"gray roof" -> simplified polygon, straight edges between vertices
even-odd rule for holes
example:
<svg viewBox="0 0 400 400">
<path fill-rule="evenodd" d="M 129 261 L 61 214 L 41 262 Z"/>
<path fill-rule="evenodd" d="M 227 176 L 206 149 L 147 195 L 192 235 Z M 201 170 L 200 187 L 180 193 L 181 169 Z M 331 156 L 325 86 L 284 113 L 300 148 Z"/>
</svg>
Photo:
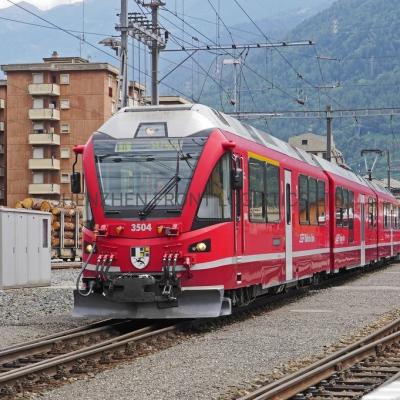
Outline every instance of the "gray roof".
<svg viewBox="0 0 400 400">
<path fill-rule="evenodd" d="M 312 155 L 301 149 L 293 146 L 258 129 L 243 123 L 232 117 L 201 104 L 183 104 L 185 105 L 161 106 L 147 106 L 121 109 L 100 127 L 98 131 L 117 139 L 125 139 L 132 138 L 141 123 L 152 122 L 167 122 L 169 135 L 176 137 L 184 137 L 192 135 L 204 130 L 216 128 L 227 131 L 260 144 L 313 166 L 317 166 L 323 170 L 337 175 L 366 187 L 370 186 L 364 179 L 350 170 L 343 168 L 320 157 Z M 388 193 L 386 189 L 377 185 L 376 190 Z"/>
</svg>

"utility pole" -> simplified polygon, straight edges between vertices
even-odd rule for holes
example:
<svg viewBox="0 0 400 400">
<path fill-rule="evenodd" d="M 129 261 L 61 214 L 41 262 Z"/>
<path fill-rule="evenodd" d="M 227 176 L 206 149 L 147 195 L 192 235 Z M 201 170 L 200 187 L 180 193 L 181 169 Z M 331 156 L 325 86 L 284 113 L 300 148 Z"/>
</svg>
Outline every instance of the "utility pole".
<svg viewBox="0 0 400 400">
<path fill-rule="evenodd" d="M 387 159 L 387 187 L 390 192 L 391 189 L 391 163 L 390 150 L 388 150 L 386 151 Z"/>
<path fill-rule="evenodd" d="M 128 11 L 127 0 L 121 0 L 120 26 L 121 34 L 121 45 L 119 50 L 120 52 L 120 69 L 119 86 L 118 91 L 120 96 L 119 107 L 120 108 L 126 107 L 128 104 L 128 77 L 127 73 L 128 55 Z"/>
<path fill-rule="evenodd" d="M 153 39 L 152 44 L 152 101 L 152 105 L 159 105 L 158 79 L 158 74 L 159 54 L 158 41 Z M 161 4 L 162 3 L 159 0 L 153 1 L 148 5 L 151 7 L 152 15 L 152 31 L 154 35 L 158 35 L 158 10 Z"/>
<path fill-rule="evenodd" d="M 150 2 L 146 2 L 143 0 L 135 0 L 136 3 L 143 7 L 151 8 L 152 17 L 151 21 L 139 13 L 127 13 L 126 28 L 127 26 L 126 33 L 138 41 L 146 45 L 151 50 L 152 60 L 152 71 L 151 75 L 152 81 L 152 105 L 159 105 L 159 99 L 158 86 L 159 82 L 158 77 L 159 53 L 165 48 L 168 38 L 168 32 L 164 30 L 164 34 L 162 38 L 160 26 L 158 24 L 158 17 L 159 7 L 166 4 L 160 0 L 150 0 Z M 115 28 L 121 31 L 121 37 L 124 30 L 124 28 L 121 17 L 121 24 Z M 126 3 L 127 0 L 121 0 L 121 15 L 122 13 L 122 3 Z"/>
<path fill-rule="evenodd" d="M 327 130 L 327 160 L 331 162 L 332 154 L 332 147 L 333 143 L 332 130 L 332 123 L 333 119 L 332 114 L 332 110 L 331 106 L 327 106 L 326 109 Z"/>
<path fill-rule="evenodd" d="M 239 102 L 239 93 L 238 95 L 239 88 L 237 82 L 238 81 L 237 70 L 238 65 L 242 63 L 240 59 L 232 58 L 234 59 L 224 59 L 223 61 L 223 65 L 233 65 L 234 67 L 234 87 L 233 96 L 231 100 L 231 103 L 234 107 L 234 112 L 238 112 L 240 107 Z"/>
</svg>

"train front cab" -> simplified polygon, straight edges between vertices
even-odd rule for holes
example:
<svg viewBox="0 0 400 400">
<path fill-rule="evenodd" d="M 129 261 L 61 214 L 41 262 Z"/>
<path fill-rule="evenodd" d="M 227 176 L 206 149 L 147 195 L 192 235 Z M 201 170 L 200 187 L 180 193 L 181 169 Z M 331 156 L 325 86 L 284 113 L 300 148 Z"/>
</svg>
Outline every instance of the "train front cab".
<svg viewBox="0 0 400 400">
<path fill-rule="evenodd" d="M 143 155 L 139 140 L 131 148 L 127 140 L 122 146 L 115 140 L 94 135 L 93 140 L 87 143 L 83 156 L 83 165 L 86 176 L 86 187 L 91 219 L 84 230 L 85 261 L 87 266 L 83 273 L 84 289 L 75 290 L 75 316 L 105 316 L 139 318 L 172 318 L 213 317 L 231 313 L 231 298 L 226 297 L 226 289 L 236 287 L 240 274 L 236 267 L 236 257 L 241 256 L 242 187 L 241 156 L 237 154 L 234 143 L 230 141 L 218 130 L 201 133 L 194 138 L 168 138 L 161 147 L 159 139 L 154 149 L 150 141 L 146 142 L 145 158 L 134 153 L 133 149 L 139 147 Z M 127 183 L 133 187 L 139 187 L 139 177 L 147 190 L 158 187 L 150 198 L 166 188 L 165 181 L 169 186 L 163 197 L 154 202 L 126 207 L 121 202 L 105 195 L 108 191 L 121 192 L 119 185 Z M 180 207 L 165 207 L 164 196 L 178 192 L 182 199 Z M 177 168 L 180 172 L 179 182 L 186 181 L 186 189 L 167 183 Z M 177 151 L 170 148 L 170 141 L 182 141 L 182 148 Z M 195 149 L 188 150 L 189 142 L 192 147 L 202 142 L 197 154 Z M 151 173 L 143 169 L 152 167 Z"/>
</svg>

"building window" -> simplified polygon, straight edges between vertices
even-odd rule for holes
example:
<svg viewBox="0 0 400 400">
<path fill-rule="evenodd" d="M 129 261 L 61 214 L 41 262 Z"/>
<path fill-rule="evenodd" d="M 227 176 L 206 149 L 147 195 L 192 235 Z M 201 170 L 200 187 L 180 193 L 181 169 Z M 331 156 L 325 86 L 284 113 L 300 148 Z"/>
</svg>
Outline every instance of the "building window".
<svg viewBox="0 0 400 400">
<path fill-rule="evenodd" d="M 34 123 L 33 126 L 33 133 L 36 134 L 40 134 L 44 133 L 44 124 L 42 123 Z"/>
<path fill-rule="evenodd" d="M 68 148 L 61 148 L 60 153 L 60 158 L 64 159 L 69 158 L 70 158 L 70 149 Z"/>
<path fill-rule="evenodd" d="M 43 159 L 44 157 L 44 148 L 42 147 L 34 147 L 33 150 L 33 159 Z"/>
<path fill-rule="evenodd" d="M 69 123 L 61 123 L 60 125 L 60 129 L 61 133 L 69 133 L 70 131 L 70 127 Z"/>
<path fill-rule="evenodd" d="M 113 86 L 113 77 L 112 75 L 108 75 L 108 86 L 109 88 Z"/>
<path fill-rule="evenodd" d="M 43 184 L 44 182 L 44 173 L 42 172 L 37 172 L 33 173 L 33 183 L 36 184 Z"/>
<path fill-rule="evenodd" d="M 70 174 L 68 173 L 61 173 L 61 183 L 70 183 Z"/>
<path fill-rule="evenodd" d="M 113 101 L 111 103 L 111 112 L 113 115 L 116 111 L 116 103 L 117 102 Z"/>
<path fill-rule="evenodd" d="M 308 145 L 308 140 L 307 139 L 303 139 L 301 144 L 304 145 Z"/>
<path fill-rule="evenodd" d="M 37 98 L 33 99 L 33 108 L 36 109 L 43 109 L 44 107 L 44 99 L 40 98 Z"/>
<path fill-rule="evenodd" d="M 43 73 L 33 73 L 32 76 L 32 83 L 37 84 L 43 84 L 44 82 L 44 78 Z"/>
<path fill-rule="evenodd" d="M 60 77 L 60 84 L 61 84 L 65 85 L 70 83 L 70 75 L 68 74 L 61 74 Z"/>
<path fill-rule="evenodd" d="M 60 102 L 60 108 L 63 109 L 69 109 L 70 107 L 70 100 L 68 99 L 62 99 Z"/>
</svg>

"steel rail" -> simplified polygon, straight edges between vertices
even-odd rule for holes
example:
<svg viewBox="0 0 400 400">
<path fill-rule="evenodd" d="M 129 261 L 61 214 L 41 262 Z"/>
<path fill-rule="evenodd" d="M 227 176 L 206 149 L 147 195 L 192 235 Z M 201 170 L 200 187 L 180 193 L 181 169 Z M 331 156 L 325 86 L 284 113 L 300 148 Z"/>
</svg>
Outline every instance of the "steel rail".
<svg viewBox="0 0 400 400">
<path fill-rule="evenodd" d="M 78 332 L 81 332 L 93 328 L 99 327 L 109 323 L 114 320 L 110 319 L 106 319 L 86 325 L 75 328 L 70 329 L 41 337 L 23 343 L 19 343 L 0 349 L 0 355 L 9 350 L 22 346 L 29 345 L 43 341 L 57 338 Z"/>
<path fill-rule="evenodd" d="M 166 327 L 157 329 L 157 327 L 153 326 L 144 327 L 129 333 L 113 338 L 104 341 L 78 350 L 30 365 L 26 366 L 0 374 L 0 387 L 4 387 L 6 384 L 10 384 L 23 377 L 40 372 L 45 372 L 53 369 L 54 371 L 59 367 L 68 365 L 78 360 L 89 358 L 111 350 L 115 350 L 119 348 L 125 348 L 126 345 L 176 330 L 177 325 L 172 325 Z"/>
<path fill-rule="evenodd" d="M 90 328 L 86 325 L 86 329 L 75 331 L 77 332 L 71 332 L 51 338 L 43 338 L 31 343 L 23 344 L 4 349 L 0 351 L 0 366 L 8 362 L 16 360 L 21 357 L 31 356 L 37 354 L 42 354 L 53 349 L 54 344 L 72 344 L 80 338 L 86 338 L 90 335 L 97 334 L 104 332 L 111 331 L 115 328 L 126 323 L 127 322 L 122 321 L 120 322 L 116 322 L 101 326 Z"/>
<path fill-rule="evenodd" d="M 389 342 L 398 341 L 400 337 L 400 319 L 397 320 L 375 332 L 340 350 L 323 359 L 316 362 L 294 373 L 262 387 L 253 392 L 242 397 L 238 400 L 257 400 L 276 399 L 283 400 L 288 399 L 336 373 L 375 353 L 377 347 L 388 344 Z"/>
</svg>

